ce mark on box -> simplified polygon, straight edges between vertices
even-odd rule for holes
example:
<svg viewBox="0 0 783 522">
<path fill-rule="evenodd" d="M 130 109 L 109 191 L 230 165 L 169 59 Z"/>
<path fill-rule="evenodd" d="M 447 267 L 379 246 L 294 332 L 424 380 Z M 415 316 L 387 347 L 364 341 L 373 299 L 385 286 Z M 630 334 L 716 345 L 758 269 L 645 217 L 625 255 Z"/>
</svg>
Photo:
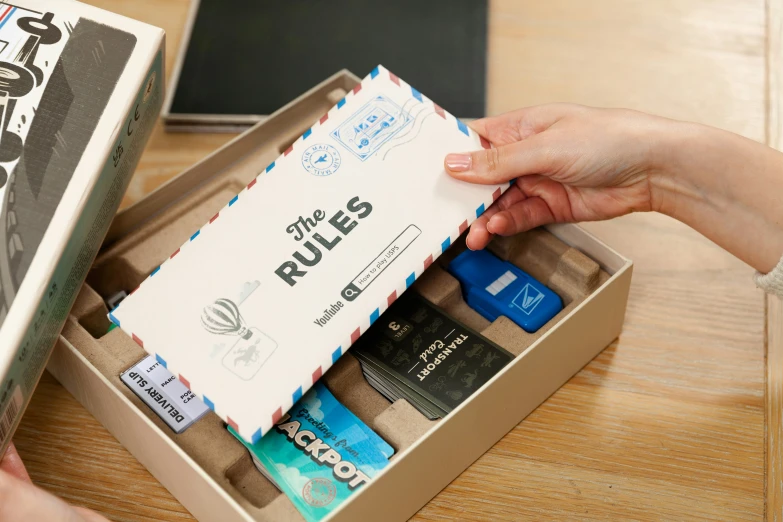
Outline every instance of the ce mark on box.
<svg viewBox="0 0 783 522">
<path fill-rule="evenodd" d="M 415 225 L 411 224 L 376 256 L 341 292 L 342 297 L 348 301 L 353 301 L 374 281 L 379 277 L 381 273 L 405 251 L 421 234 L 421 230 Z"/>
</svg>

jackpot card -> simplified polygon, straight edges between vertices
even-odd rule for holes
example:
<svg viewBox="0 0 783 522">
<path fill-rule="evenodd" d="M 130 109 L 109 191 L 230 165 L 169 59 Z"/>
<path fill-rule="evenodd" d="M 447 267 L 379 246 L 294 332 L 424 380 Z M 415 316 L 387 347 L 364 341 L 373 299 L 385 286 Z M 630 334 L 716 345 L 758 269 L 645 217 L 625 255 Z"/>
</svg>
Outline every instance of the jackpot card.
<svg viewBox="0 0 783 522">
<path fill-rule="evenodd" d="M 249 450 L 258 469 L 287 495 L 306 521 L 316 522 L 328 516 L 356 491 L 364 487 L 388 464 L 388 460 L 394 453 L 394 449 L 334 397 L 324 384 L 317 382 L 271 430 L 255 444 L 249 444 L 241 439 L 233 428 L 228 428 Z"/>
<path fill-rule="evenodd" d="M 513 359 L 513 355 L 465 325 L 460 323 L 439 308 L 413 292 L 405 292 L 359 340 L 351 350 L 364 364 L 374 367 L 376 378 L 383 378 L 409 389 L 432 403 L 435 407 L 448 413 L 470 396 Z"/>
</svg>

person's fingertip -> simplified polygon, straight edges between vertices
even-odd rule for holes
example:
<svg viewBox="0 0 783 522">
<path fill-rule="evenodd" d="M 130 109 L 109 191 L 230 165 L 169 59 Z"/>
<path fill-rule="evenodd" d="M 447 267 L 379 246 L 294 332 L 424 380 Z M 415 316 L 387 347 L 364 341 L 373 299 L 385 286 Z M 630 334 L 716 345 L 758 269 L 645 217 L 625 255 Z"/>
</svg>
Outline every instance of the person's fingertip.
<svg viewBox="0 0 783 522">
<path fill-rule="evenodd" d="M 471 169 L 472 163 L 471 155 L 467 154 L 456 154 L 452 153 L 447 155 L 444 162 L 447 171 L 456 173 L 469 171 Z"/>
<path fill-rule="evenodd" d="M 499 212 L 490 218 L 489 222 L 487 224 L 487 231 L 492 234 L 502 234 L 507 233 L 510 223 L 508 216 L 506 216 L 504 212 Z"/>
<path fill-rule="evenodd" d="M 466 246 L 473 251 L 481 250 L 488 244 L 491 239 L 491 234 L 486 229 L 480 221 L 477 221 L 470 229 L 466 238 Z"/>
<path fill-rule="evenodd" d="M 480 118 L 466 123 L 468 127 L 475 131 L 480 135 L 484 136 L 486 131 L 487 123 L 489 118 Z"/>
<path fill-rule="evenodd" d="M 474 229 L 475 228 L 471 227 L 465 240 L 466 245 L 468 249 L 473 251 L 478 250 L 472 246 L 475 241 L 475 234 Z"/>
</svg>

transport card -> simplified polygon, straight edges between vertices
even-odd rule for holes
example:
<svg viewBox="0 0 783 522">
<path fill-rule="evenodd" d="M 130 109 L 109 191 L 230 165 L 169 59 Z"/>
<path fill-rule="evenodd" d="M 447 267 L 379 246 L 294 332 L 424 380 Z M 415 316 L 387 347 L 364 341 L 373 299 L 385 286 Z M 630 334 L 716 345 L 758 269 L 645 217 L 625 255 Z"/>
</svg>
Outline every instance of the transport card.
<svg viewBox="0 0 783 522">
<path fill-rule="evenodd" d="M 109 318 L 174 374 L 248 442 L 257 442 L 420 274 L 510 185 L 472 185 L 449 177 L 442 166 L 447 153 L 479 150 L 490 145 L 463 123 L 380 65 L 308 130 L 175 252 L 111 313 Z"/>
<path fill-rule="evenodd" d="M 354 346 L 352 352 L 361 362 L 365 373 L 374 377 L 370 382 L 379 381 L 388 389 L 396 390 L 421 411 L 422 402 L 425 410 L 450 412 L 470 396 L 514 358 L 512 354 L 449 316 L 442 310 L 414 292 L 408 292 L 399 298 Z"/>
<path fill-rule="evenodd" d="M 360 489 L 388 464 L 388 459 L 395 452 L 392 448 L 336 399 L 320 381 L 310 389 L 278 424 L 257 443 L 251 444 L 242 441 L 249 450 L 259 470 L 290 498 L 295 506 L 308 521 L 318 521 L 333 511 L 355 491 Z"/>
</svg>

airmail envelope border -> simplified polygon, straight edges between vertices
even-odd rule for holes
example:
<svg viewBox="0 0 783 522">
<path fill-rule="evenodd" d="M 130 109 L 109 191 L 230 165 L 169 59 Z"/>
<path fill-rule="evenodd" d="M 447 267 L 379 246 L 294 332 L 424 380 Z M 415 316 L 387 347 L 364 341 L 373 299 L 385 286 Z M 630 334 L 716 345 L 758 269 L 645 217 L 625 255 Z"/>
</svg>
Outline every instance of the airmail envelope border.
<svg viewBox="0 0 783 522">
<path fill-rule="evenodd" d="M 269 173 L 285 161 L 301 161 L 305 170 L 314 176 L 330 176 L 340 168 L 349 154 L 363 162 L 390 140 L 403 138 L 407 132 L 413 134 L 412 141 L 424 125 L 423 121 L 416 127 L 414 112 L 446 122 L 454 127 L 455 133 L 466 137 L 463 150 L 474 150 L 480 147 L 489 148 L 489 143 L 460 121 L 388 70 L 379 65 L 263 171 L 259 176 Z M 343 312 L 343 316 L 353 316 L 354 325 L 343 334 L 343 340 L 322 348 L 320 357 L 313 357 L 296 386 L 286 392 L 288 399 L 279 391 L 280 402 L 268 410 L 267 417 L 250 426 L 231 417 L 227 407 L 212 400 L 204 390 L 204 382 L 192 382 L 178 364 L 157 353 L 157 347 L 150 342 L 145 347 L 145 334 L 137 328 L 144 322 L 137 317 L 131 328 L 122 313 L 133 303 L 137 288 L 124 303 L 110 314 L 110 320 L 129 334 L 137 344 L 152 354 L 244 438 L 253 443 L 257 442 L 284 414 L 396 299 L 404 291 L 470 226 L 511 184 L 490 186 L 471 186 L 472 198 L 477 198 L 476 205 L 454 222 L 449 234 L 433 243 L 418 262 L 406 258 L 401 264 L 409 268 L 398 282 L 384 280 L 378 285 L 386 285 L 387 291 L 380 302 L 362 304 L 363 314 L 359 311 Z M 188 241 L 170 255 L 168 260 L 154 270 L 140 288 L 164 271 L 177 269 L 176 263 L 171 263 L 176 257 L 187 253 L 188 248 L 204 234 L 209 232 L 209 227 L 223 216 L 225 220 L 235 205 L 240 205 L 257 183 L 256 177 L 201 229 L 194 232 Z M 265 360 L 279 347 L 278 343 L 249 323 L 241 334 L 257 340 L 253 348 L 230 348 L 221 358 L 233 353 L 238 360 L 262 342 L 260 352 Z M 403 94 L 391 100 L 381 94 L 370 99 L 360 93 L 374 82 L 388 82 L 387 88 L 399 89 Z M 218 317 L 230 317 L 239 313 L 238 306 L 229 300 L 218 299 L 211 312 Z M 405 100 L 397 121 L 387 122 L 384 117 L 401 99 Z M 410 226 L 399 236 L 412 235 L 413 242 L 421 232 L 416 226 Z M 364 132 L 356 122 L 369 120 L 381 122 Z M 333 129 L 333 122 L 347 113 L 352 115 Z M 295 186 L 289 181 L 290 189 L 286 197 L 296 199 Z M 291 212 L 307 217 L 306 212 L 313 210 L 303 207 Z M 261 230 L 264 224 L 246 223 L 246 227 Z M 351 294 L 347 286 L 341 297 Z M 238 375 L 243 379 L 251 379 L 253 375 Z M 345 192 L 346 201 L 355 194 Z M 301 244 L 290 243 L 301 250 Z M 326 294 L 322 305 L 330 299 Z M 392 151 L 391 147 L 386 149 L 385 155 Z M 352 200 L 357 208 L 362 204 Z"/>
</svg>

